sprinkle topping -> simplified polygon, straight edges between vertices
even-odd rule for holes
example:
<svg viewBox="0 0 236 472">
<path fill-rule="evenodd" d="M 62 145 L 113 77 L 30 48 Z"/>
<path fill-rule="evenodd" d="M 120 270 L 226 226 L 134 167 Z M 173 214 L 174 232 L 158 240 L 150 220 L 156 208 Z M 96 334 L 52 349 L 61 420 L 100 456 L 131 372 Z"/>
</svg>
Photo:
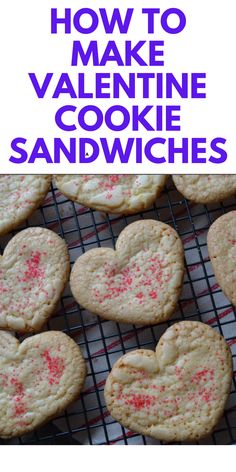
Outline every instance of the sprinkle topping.
<svg viewBox="0 0 236 472">
<path fill-rule="evenodd" d="M 26 269 L 21 280 L 23 282 L 28 282 L 32 280 L 33 279 L 39 279 L 44 277 L 45 273 L 45 271 L 40 267 L 41 255 L 40 251 L 36 251 L 36 252 L 32 251 L 30 256 L 25 262 Z"/>
<path fill-rule="evenodd" d="M 146 256 L 145 251 L 144 250 L 140 260 L 131 260 L 124 268 L 120 269 L 118 264 L 108 262 L 104 264 L 103 270 L 97 275 L 96 286 L 93 290 L 93 293 L 98 303 L 103 304 L 112 299 L 127 299 L 127 294 L 132 292 L 134 297 L 133 301 L 139 304 L 144 304 L 148 299 L 153 300 L 158 299 L 166 284 L 170 278 L 170 274 L 169 269 L 164 269 L 164 258 L 158 254 Z"/>
<path fill-rule="evenodd" d="M 43 358 L 47 365 L 48 373 L 49 371 L 48 377 L 49 383 L 50 385 L 59 384 L 61 378 L 63 374 L 65 368 L 64 361 L 61 357 L 52 357 L 48 348 L 41 355 L 42 359 Z"/>
</svg>

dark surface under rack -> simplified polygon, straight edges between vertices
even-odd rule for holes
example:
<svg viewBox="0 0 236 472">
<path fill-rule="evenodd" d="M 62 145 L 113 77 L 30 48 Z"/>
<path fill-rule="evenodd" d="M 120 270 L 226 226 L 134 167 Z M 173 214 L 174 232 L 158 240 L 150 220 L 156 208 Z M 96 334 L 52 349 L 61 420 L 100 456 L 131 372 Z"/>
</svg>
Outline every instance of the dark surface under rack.
<svg viewBox="0 0 236 472">
<path fill-rule="evenodd" d="M 234 377 L 230 396 L 224 416 L 218 425 L 214 433 L 197 444 L 236 444 L 236 330 L 236 311 L 222 293 L 216 282 L 209 260 L 206 243 L 206 234 L 211 223 L 222 214 L 236 208 L 236 197 L 222 203 L 205 206 L 189 203 L 177 192 L 170 180 L 162 195 L 151 209 L 139 214 L 127 217 L 104 214 L 87 209 L 68 200 L 56 189 L 52 188 L 44 203 L 18 231 L 29 226 L 44 226 L 56 232 L 66 240 L 69 248 L 72 264 L 78 255 L 94 247 L 107 246 L 113 247 L 120 232 L 128 224 L 140 218 L 154 218 L 165 222 L 173 226 L 181 237 L 185 248 L 186 268 L 184 287 L 178 309 L 169 322 L 152 327 L 137 327 L 102 320 L 78 306 L 67 288 L 55 314 L 44 328 L 62 330 L 74 339 L 80 346 L 87 361 L 88 374 L 83 393 L 78 401 L 68 408 L 65 413 L 40 429 L 23 437 L 9 441 L 0 440 L 1 444 L 164 444 L 126 430 L 114 421 L 107 411 L 103 394 L 104 383 L 115 360 L 129 350 L 140 348 L 154 349 L 161 335 L 169 325 L 182 320 L 199 320 L 209 324 L 221 333 L 231 347 L 234 363 Z M 2 251 L 15 232 L 0 239 Z"/>
</svg>

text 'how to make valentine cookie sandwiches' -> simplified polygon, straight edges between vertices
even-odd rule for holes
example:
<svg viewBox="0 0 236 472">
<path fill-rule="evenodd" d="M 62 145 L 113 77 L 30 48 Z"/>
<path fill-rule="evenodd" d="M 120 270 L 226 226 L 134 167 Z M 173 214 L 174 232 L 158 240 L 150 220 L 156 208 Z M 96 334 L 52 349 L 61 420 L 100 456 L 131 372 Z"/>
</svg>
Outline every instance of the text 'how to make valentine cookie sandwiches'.
<svg viewBox="0 0 236 472">
<path fill-rule="evenodd" d="M 189 2 L 178 0 L 173 7 L 171 0 L 146 0 L 145 5 L 138 5 L 132 0 L 121 2 L 110 0 L 105 7 L 103 1 L 81 0 L 76 6 L 65 0 L 56 7 L 45 0 L 35 8 L 29 0 L 22 0 L 21 5 L 16 5 L 14 27 L 3 62 L 3 79 L 1 107 L 3 111 L 5 127 L 1 140 L 2 170 L 6 173 L 91 174 L 118 174 L 125 173 L 148 174 L 233 173 L 236 152 L 235 133 L 232 123 L 236 100 L 232 54 L 236 34 L 230 9 L 222 12 L 220 1 L 214 2 L 214 12 L 210 3 L 196 0 Z M 3 44 L 7 33 L 5 25 L 1 32 Z M 11 5 L 3 7 L 11 18 Z M 219 56 L 223 63 L 219 68 Z M 9 61 L 9 56 L 17 59 Z"/>
</svg>

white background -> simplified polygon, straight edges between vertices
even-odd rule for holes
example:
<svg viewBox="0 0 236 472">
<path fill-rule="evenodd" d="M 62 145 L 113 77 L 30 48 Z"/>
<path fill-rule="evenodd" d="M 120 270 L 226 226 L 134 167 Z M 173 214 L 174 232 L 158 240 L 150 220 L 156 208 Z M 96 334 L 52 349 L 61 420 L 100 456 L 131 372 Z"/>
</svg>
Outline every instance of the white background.
<svg viewBox="0 0 236 472">
<path fill-rule="evenodd" d="M 117 472 L 132 470 L 139 472 L 156 470 L 168 472 L 174 470 L 177 472 L 196 472 L 210 470 L 216 472 L 224 470 L 230 470 L 234 463 L 235 457 L 235 448 L 226 446 L 172 446 L 163 447 L 159 446 L 135 446 L 131 447 L 121 446 L 104 446 L 94 447 L 91 454 L 90 446 L 57 446 L 55 452 L 55 448 L 51 446 L 18 446 L 15 454 L 8 454 L 13 452 L 10 446 L 1 446 L 1 462 L 6 471 L 12 472 L 16 470 L 26 472 L 48 470 L 63 472 L 70 469 L 75 471 L 79 470 L 86 471 L 107 472 L 111 470 Z"/>
<path fill-rule="evenodd" d="M 115 0 L 81 0 L 77 2 L 62 0 L 33 2 L 29 0 L 10 0 L 2 4 L 0 23 L 1 54 L 0 97 L 1 110 L 0 145 L 0 173 L 182 173 L 235 173 L 236 146 L 235 119 L 236 100 L 235 83 L 235 52 L 236 37 L 235 20 L 236 8 L 234 0 L 219 1 L 193 0 L 189 3 L 184 0 L 147 0 L 140 2 L 129 0 L 122 2 Z M 66 103 L 80 107 L 91 103 L 103 109 L 115 104 L 115 100 L 74 100 L 67 96 L 52 101 L 52 94 L 62 72 L 68 72 L 75 84 L 78 72 L 85 72 L 88 77 L 88 85 L 93 91 L 94 76 L 95 72 L 118 72 L 126 74 L 130 72 L 171 72 L 177 75 L 183 72 L 207 73 L 207 100 L 187 100 L 173 99 L 173 105 L 181 105 L 181 132 L 164 132 L 159 133 L 142 131 L 134 133 L 128 129 L 121 133 L 113 133 L 105 128 L 89 134 L 82 130 L 73 133 L 60 131 L 54 120 L 56 110 Z M 189 154 L 190 163 L 182 165 L 180 154 L 176 159 L 176 164 L 152 164 L 144 156 L 143 165 L 135 164 L 135 152 L 131 156 L 129 164 L 119 164 L 118 157 L 112 165 L 106 164 L 102 151 L 94 163 L 85 165 L 77 164 L 69 164 L 65 156 L 59 164 L 46 164 L 44 159 L 37 159 L 34 164 L 11 164 L 8 159 L 12 155 L 20 157 L 11 151 L 11 141 L 18 136 L 27 139 L 25 147 L 29 156 L 38 137 L 43 137 L 53 157 L 53 137 L 60 137 L 67 145 L 70 137 L 89 137 L 98 141 L 100 137 L 106 137 L 111 145 L 115 137 L 120 137 L 125 144 L 127 137 L 142 137 L 145 143 L 155 137 L 206 137 L 208 142 L 219 136 L 227 139 L 226 149 L 229 157 L 224 164 L 191 164 L 191 152 Z M 122 51 L 122 44 L 125 39 L 132 40 L 134 44 L 141 40 L 165 40 L 165 67 L 139 67 L 119 68 L 111 63 L 105 67 L 70 67 L 73 40 L 83 40 L 86 45 L 91 40 L 98 40 L 103 52 L 108 40 L 115 40 Z M 81 35 L 72 27 L 72 35 L 65 35 L 63 27 L 59 27 L 57 35 L 50 35 L 50 10 L 57 7 L 62 16 L 65 9 L 71 7 L 73 13 L 83 7 L 95 9 L 106 7 L 108 15 L 116 7 L 125 12 L 128 7 L 135 8 L 128 35 L 120 35 L 117 31 L 112 35 L 106 35 L 101 21 L 96 32 L 90 35 Z M 141 14 L 142 7 L 159 8 L 163 12 L 168 8 L 175 7 L 183 10 L 187 18 L 187 26 L 182 33 L 175 35 L 167 35 L 161 28 L 158 16 L 156 22 L 156 31 L 154 35 L 147 35 L 147 16 Z M 54 72 L 52 84 L 43 100 L 38 99 L 28 76 L 28 72 L 34 72 L 42 83 L 47 72 Z M 158 105 L 154 101 L 139 98 L 133 102 L 144 108 L 147 104 Z M 127 97 L 119 101 L 119 105 L 129 106 Z M 208 145 L 207 158 L 212 154 Z M 158 104 L 165 104 L 164 100 Z"/>
</svg>

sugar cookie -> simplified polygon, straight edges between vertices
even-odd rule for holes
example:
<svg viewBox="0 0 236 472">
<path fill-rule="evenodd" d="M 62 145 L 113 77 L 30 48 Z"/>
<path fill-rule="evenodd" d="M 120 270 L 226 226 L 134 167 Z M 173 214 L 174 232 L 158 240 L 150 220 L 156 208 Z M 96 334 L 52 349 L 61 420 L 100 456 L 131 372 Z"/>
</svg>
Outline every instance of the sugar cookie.
<svg viewBox="0 0 236 472">
<path fill-rule="evenodd" d="M 227 298 L 231 301 L 234 306 L 236 306 L 236 295 L 235 291 L 236 269 L 235 265 L 236 259 L 236 211 L 232 211 L 218 218 L 211 226 L 208 233 L 208 250 L 216 278 Z"/>
<path fill-rule="evenodd" d="M 197 203 L 201 203 L 205 204 L 210 203 L 216 203 L 221 201 L 236 194 L 236 175 L 174 175 L 173 180 L 178 191 L 186 198 Z"/>
<path fill-rule="evenodd" d="M 41 204 L 49 190 L 52 177 L 48 175 L 0 175 L 0 235 L 3 235 L 14 229 L 18 226 L 33 213 L 34 210 Z"/>
<path fill-rule="evenodd" d="M 109 248 L 92 249 L 77 259 L 72 271 L 70 282 L 72 292 L 76 300 L 84 307 L 106 319 L 120 322 L 146 325 L 158 323 L 168 319 L 175 310 L 182 286 L 184 267 L 184 259 L 182 243 L 175 230 L 162 222 L 151 220 L 140 220 L 127 226 L 120 235 L 116 244 L 116 250 Z"/>
<path fill-rule="evenodd" d="M 105 387 L 105 398 L 108 409 L 113 418 L 129 429 L 138 433 L 169 442 L 198 440 L 212 432 L 223 412 L 230 390 L 232 378 L 232 359 L 230 350 L 225 341 L 214 329 L 198 322 L 187 321 L 174 324 L 168 329 L 160 339 L 155 352 L 142 349 L 130 352 L 119 359 L 115 364 L 107 379 Z"/>
<path fill-rule="evenodd" d="M 12 238 L 5 249 L 3 256 L 0 256 L 0 328 L 23 332 L 39 330 L 53 312 L 68 279 L 70 270 L 69 255 L 65 242 L 57 234 L 47 229 L 37 227 L 35 228 L 29 228 L 20 232 Z"/>
<path fill-rule="evenodd" d="M 22 435 L 33 430 L 60 413 L 72 402 L 78 398 L 83 385 L 86 374 L 86 365 L 79 348 L 75 342 L 63 333 L 54 331 L 43 333 L 26 339 L 20 344 L 18 340 L 9 333 L 0 330 L 0 389 L 1 393 L 0 410 L 0 437 L 7 438 Z"/>
<path fill-rule="evenodd" d="M 56 175 L 55 182 L 59 190 L 69 198 L 77 202 L 93 209 L 111 213 L 116 213 L 131 214 L 144 210 L 152 205 L 163 189 L 167 179 L 167 175 Z"/>
</svg>

